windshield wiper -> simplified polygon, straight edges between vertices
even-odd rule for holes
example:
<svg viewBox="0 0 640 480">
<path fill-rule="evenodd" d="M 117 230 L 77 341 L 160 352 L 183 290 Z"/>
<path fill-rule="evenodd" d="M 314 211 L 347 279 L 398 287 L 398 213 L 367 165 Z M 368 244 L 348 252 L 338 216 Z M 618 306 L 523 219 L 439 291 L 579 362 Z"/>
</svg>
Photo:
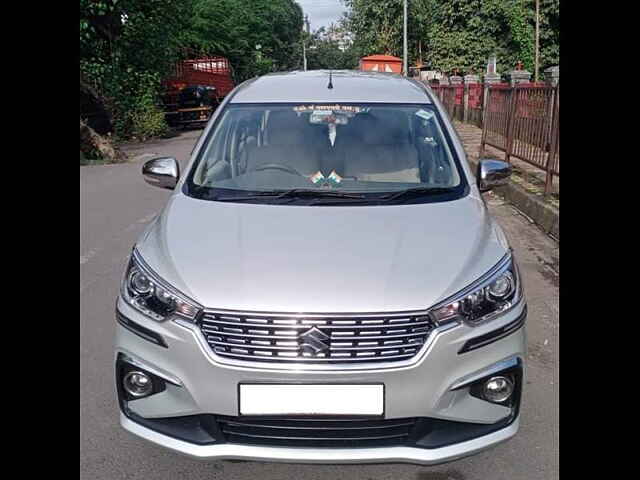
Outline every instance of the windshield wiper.
<svg viewBox="0 0 640 480">
<path fill-rule="evenodd" d="M 248 200 L 270 198 L 277 200 L 282 199 L 311 198 L 329 198 L 352 199 L 358 200 L 366 198 L 364 195 L 331 190 L 309 189 L 292 189 L 288 190 L 277 190 L 256 192 L 249 195 L 239 196 L 228 195 L 230 196 L 215 197 L 215 200 L 221 201 Z"/>
<path fill-rule="evenodd" d="M 381 200 L 389 202 L 391 201 L 415 197 L 417 196 L 444 193 L 449 193 L 454 189 L 450 187 L 415 187 L 384 195 L 376 198 L 376 200 Z"/>
</svg>

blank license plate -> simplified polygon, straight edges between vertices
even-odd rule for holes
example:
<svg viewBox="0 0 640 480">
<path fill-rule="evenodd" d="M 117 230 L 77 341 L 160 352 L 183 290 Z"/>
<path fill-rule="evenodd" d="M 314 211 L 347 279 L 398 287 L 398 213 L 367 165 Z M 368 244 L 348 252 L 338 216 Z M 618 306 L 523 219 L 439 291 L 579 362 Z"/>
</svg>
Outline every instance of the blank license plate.
<svg viewBox="0 0 640 480">
<path fill-rule="evenodd" d="M 240 384 L 240 415 L 384 415 L 384 385 L 380 384 L 370 385 L 337 385 L 325 384 L 303 385 L 277 384 Z"/>
</svg>

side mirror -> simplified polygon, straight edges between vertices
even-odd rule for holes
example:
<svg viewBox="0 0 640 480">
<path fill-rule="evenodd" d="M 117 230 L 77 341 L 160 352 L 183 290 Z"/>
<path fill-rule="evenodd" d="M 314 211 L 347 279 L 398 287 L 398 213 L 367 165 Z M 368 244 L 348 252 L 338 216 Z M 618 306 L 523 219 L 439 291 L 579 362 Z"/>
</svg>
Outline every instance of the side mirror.
<svg viewBox="0 0 640 480">
<path fill-rule="evenodd" d="M 507 184 L 509 178 L 512 173 L 512 169 L 511 165 L 503 161 L 495 160 L 480 160 L 478 165 L 477 176 L 478 187 L 481 192 L 485 192 L 490 190 L 495 187 Z"/>
<path fill-rule="evenodd" d="M 142 173 L 146 182 L 157 187 L 169 189 L 174 189 L 179 179 L 180 172 L 178 162 L 173 158 L 167 157 L 151 159 L 143 164 Z"/>
</svg>

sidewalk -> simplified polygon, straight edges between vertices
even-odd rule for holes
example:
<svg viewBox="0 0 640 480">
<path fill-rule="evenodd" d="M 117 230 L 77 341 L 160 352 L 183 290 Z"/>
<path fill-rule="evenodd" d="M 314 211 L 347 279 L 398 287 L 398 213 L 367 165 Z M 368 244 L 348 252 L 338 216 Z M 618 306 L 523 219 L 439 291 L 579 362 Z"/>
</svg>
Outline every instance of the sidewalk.
<svg viewBox="0 0 640 480">
<path fill-rule="evenodd" d="M 531 219 L 547 233 L 559 240 L 559 178 L 554 175 L 552 194 L 547 198 L 543 197 L 545 177 L 545 172 L 523 161 L 512 158 L 513 174 L 509 185 L 496 189 L 496 193 L 502 196 Z M 459 135 L 470 163 L 475 172 L 477 166 L 482 134 L 482 129 L 470 124 L 454 121 L 454 125 Z M 505 153 L 486 145 L 484 157 L 504 160 Z"/>
</svg>

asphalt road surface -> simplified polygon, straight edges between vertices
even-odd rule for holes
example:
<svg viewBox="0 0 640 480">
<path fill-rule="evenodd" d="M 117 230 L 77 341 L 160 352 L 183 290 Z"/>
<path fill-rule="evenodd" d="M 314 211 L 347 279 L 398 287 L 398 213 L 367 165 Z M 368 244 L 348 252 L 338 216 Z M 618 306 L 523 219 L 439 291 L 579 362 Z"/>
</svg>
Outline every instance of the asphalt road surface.
<svg viewBox="0 0 640 480">
<path fill-rule="evenodd" d="M 558 478 L 558 342 L 559 338 L 558 295 L 559 271 L 558 246 L 509 205 L 489 194 L 487 198 L 490 210 L 506 231 L 523 274 L 529 309 L 527 324 L 529 345 L 527 379 L 524 391 L 520 432 L 513 439 L 475 456 L 439 466 L 427 467 L 402 464 L 358 465 L 314 465 L 247 462 L 205 462 L 184 457 L 144 441 L 122 430 L 118 423 L 118 412 L 112 380 L 113 366 L 114 304 L 126 258 L 142 229 L 162 208 L 170 192 L 147 185 L 140 174 L 143 157 L 129 163 L 118 165 L 80 167 L 80 305 L 81 421 L 80 478 L 84 480 L 226 479 L 235 480 L 251 479 L 270 480 L 282 479 L 321 480 L 341 479 L 358 480 L 406 479 L 417 480 L 502 480 L 537 479 L 553 480 Z M 201 130 L 191 130 L 175 138 L 127 148 L 131 155 L 154 154 L 176 157 L 184 167 Z"/>
</svg>

